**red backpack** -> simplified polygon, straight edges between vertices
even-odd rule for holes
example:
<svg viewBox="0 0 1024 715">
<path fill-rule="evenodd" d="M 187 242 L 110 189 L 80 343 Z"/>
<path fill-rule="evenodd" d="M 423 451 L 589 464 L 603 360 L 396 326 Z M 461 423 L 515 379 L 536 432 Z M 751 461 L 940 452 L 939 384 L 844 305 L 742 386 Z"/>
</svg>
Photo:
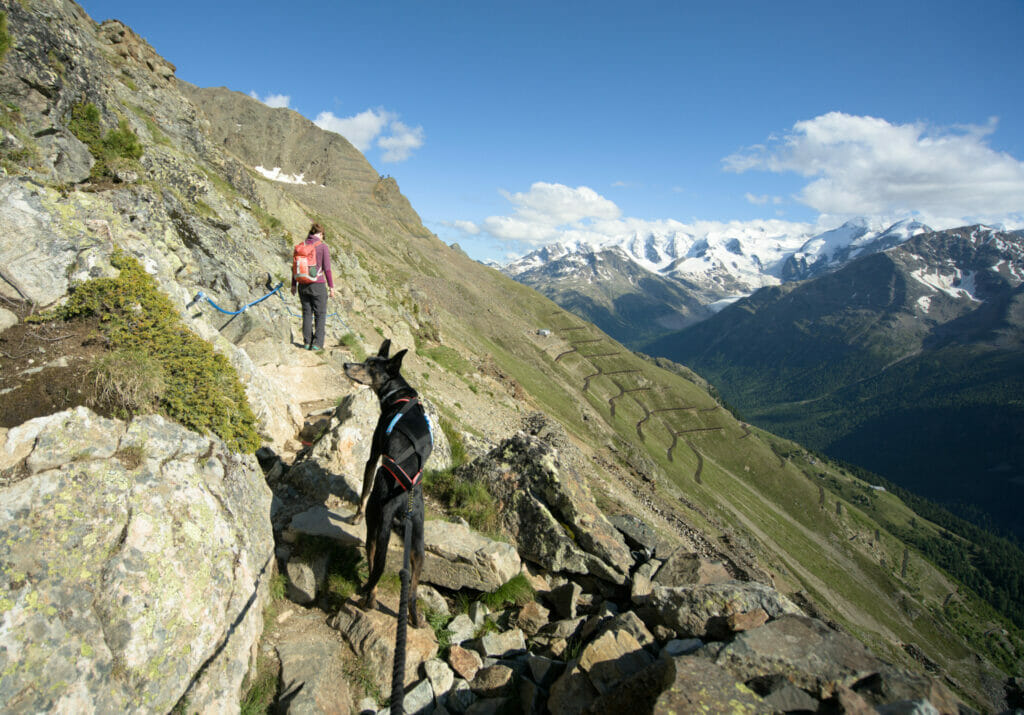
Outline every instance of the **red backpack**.
<svg viewBox="0 0 1024 715">
<path fill-rule="evenodd" d="M 316 282 L 319 275 L 319 269 L 316 260 L 315 250 L 320 241 L 318 240 L 312 243 L 301 242 L 294 247 L 293 256 L 293 276 L 296 281 L 301 284 L 308 284 Z"/>
</svg>

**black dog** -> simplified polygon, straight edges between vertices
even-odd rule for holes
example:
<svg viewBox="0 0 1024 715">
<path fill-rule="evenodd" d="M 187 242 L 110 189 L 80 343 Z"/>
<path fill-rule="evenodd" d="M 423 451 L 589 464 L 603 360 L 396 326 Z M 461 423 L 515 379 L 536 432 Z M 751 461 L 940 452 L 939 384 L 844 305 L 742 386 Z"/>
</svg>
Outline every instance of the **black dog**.
<svg viewBox="0 0 1024 715">
<path fill-rule="evenodd" d="M 360 604 L 364 608 L 374 608 L 376 604 L 376 586 L 384 571 L 393 520 L 401 508 L 409 506 L 412 512 L 411 588 L 409 602 L 410 621 L 415 628 L 422 625 L 417 608 L 416 591 L 423 561 L 424 549 L 423 529 L 424 511 L 421 476 L 424 465 L 432 449 L 432 440 L 429 421 L 415 391 L 400 374 L 401 364 L 407 350 L 402 350 L 389 359 L 390 340 L 384 340 L 377 354 L 360 363 L 344 363 L 344 372 L 349 379 L 371 387 L 380 399 L 381 414 L 374 432 L 370 455 L 365 465 L 361 498 L 353 523 L 358 523 L 366 516 L 366 550 L 370 571 Z"/>
</svg>

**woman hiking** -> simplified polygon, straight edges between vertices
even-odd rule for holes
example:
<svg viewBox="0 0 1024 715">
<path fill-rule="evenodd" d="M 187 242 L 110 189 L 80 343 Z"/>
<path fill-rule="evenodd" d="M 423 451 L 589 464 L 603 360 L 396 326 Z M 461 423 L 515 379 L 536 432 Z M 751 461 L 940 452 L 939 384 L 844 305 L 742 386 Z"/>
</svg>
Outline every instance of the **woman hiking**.
<svg viewBox="0 0 1024 715">
<path fill-rule="evenodd" d="M 294 295 L 297 291 L 301 303 L 303 323 L 302 328 L 304 349 L 322 351 L 324 347 L 328 296 L 334 298 L 334 286 L 330 260 L 330 249 L 324 241 L 324 229 L 319 223 L 313 223 L 306 239 L 295 247 L 293 259 L 293 274 L 290 292 Z"/>
</svg>

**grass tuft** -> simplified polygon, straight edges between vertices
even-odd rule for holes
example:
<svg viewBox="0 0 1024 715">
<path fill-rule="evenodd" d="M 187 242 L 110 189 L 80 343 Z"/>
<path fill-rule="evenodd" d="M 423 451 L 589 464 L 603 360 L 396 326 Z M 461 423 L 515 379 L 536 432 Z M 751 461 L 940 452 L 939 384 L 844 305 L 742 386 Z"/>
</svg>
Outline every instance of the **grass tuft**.
<svg viewBox="0 0 1024 715">
<path fill-rule="evenodd" d="M 501 539 L 500 528 L 500 519 L 496 501 L 483 483 L 462 480 L 451 469 L 429 472 L 424 481 L 424 488 L 429 495 L 442 503 L 451 515 L 465 519 L 472 528 L 492 538 Z"/>
<path fill-rule="evenodd" d="M 477 599 L 492 610 L 499 610 L 507 606 L 522 606 L 534 600 L 536 594 L 535 590 L 525 575 L 521 573 L 514 576 L 492 592 L 483 594 Z"/>
</svg>

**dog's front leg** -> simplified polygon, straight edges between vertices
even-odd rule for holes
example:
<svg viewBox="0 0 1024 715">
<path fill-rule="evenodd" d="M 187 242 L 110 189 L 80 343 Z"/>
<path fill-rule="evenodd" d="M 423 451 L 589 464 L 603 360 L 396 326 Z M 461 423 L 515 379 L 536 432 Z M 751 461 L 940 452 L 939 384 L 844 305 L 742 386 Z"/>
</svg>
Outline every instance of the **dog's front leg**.
<svg viewBox="0 0 1024 715">
<path fill-rule="evenodd" d="M 364 468 L 364 474 L 359 506 L 355 515 L 352 521 L 353 524 L 360 524 L 365 514 L 367 504 L 373 487 L 376 471 L 377 463 L 381 454 L 376 449 L 372 449 Z"/>
</svg>

